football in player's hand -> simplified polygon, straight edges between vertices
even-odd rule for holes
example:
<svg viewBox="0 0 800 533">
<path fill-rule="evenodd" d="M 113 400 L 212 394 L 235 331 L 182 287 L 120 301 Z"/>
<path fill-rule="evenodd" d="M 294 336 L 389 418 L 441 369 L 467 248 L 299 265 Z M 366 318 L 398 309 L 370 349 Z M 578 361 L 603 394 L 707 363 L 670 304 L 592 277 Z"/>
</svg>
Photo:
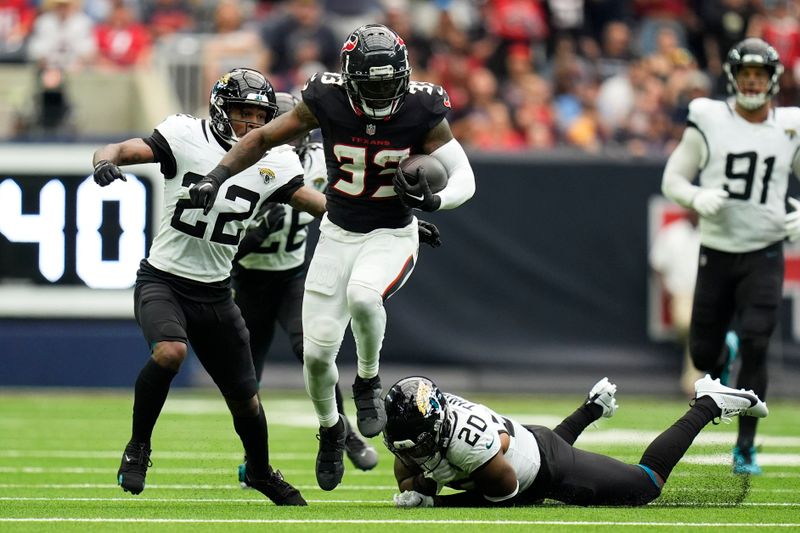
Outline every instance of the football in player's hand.
<svg viewBox="0 0 800 533">
<path fill-rule="evenodd" d="M 436 194 L 446 187 L 448 179 L 447 171 L 439 160 L 432 156 L 424 154 L 416 154 L 408 157 L 400 162 L 400 168 L 405 178 L 409 185 L 416 185 L 418 180 L 417 173 L 420 167 L 425 169 L 425 175 L 432 193 Z"/>
</svg>

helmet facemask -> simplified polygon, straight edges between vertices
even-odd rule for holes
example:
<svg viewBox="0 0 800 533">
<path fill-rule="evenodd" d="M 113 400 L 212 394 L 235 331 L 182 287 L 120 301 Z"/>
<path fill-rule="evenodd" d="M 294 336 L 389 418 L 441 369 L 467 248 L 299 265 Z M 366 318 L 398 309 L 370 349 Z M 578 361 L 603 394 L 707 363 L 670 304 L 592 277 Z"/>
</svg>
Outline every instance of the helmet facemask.
<svg viewBox="0 0 800 533">
<path fill-rule="evenodd" d="M 767 104 L 772 97 L 779 92 L 779 80 L 784 70 L 776 51 L 765 42 L 759 39 L 750 38 L 733 47 L 729 53 L 726 61 L 723 66 L 728 82 L 728 91 L 734 94 L 737 104 L 745 110 L 755 110 Z M 769 77 L 768 85 L 766 90 L 757 94 L 748 94 L 740 89 L 736 77 L 743 67 L 760 67 L 765 69 Z"/>
<path fill-rule="evenodd" d="M 396 113 L 402 104 L 409 84 L 410 69 L 396 73 L 391 65 L 376 67 L 371 67 L 369 75 L 359 76 L 344 75 L 346 91 L 353 107 L 357 107 L 370 118 L 381 119 L 391 116 Z"/>
</svg>

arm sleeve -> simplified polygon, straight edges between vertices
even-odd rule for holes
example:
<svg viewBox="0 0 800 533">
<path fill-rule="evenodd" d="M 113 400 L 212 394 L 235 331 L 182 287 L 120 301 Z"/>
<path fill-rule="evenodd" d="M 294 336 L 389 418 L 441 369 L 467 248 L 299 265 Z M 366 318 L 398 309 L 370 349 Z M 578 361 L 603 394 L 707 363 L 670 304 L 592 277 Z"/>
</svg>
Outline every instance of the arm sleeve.
<svg viewBox="0 0 800 533">
<path fill-rule="evenodd" d="M 161 172 L 166 180 L 174 178 L 177 172 L 177 163 L 171 148 L 168 142 L 162 134 L 157 129 L 153 131 L 150 137 L 141 139 L 151 148 L 154 155 L 154 161 L 160 164 Z"/>
<path fill-rule="evenodd" d="M 509 507 L 518 505 L 522 502 L 517 497 L 517 492 L 505 499 L 498 501 L 491 501 L 478 491 L 471 490 L 457 493 L 438 496 L 434 496 L 434 507 Z"/>
<path fill-rule="evenodd" d="M 475 177 L 467 156 L 457 139 L 452 139 L 430 154 L 441 162 L 447 171 L 448 177 L 448 185 L 437 194 L 441 200 L 440 210 L 456 208 L 468 200 L 474 195 L 476 188 Z"/>
<path fill-rule="evenodd" d="M 294 193 L 304 185 L 303 175 L 301 174 L 294 177 L 287 183 L 279 188 L 268 197 L 267 202 L 271 202 L 287 204 L 290 202 Z"/>
<path fill-rule="evenodd" d="M 668 198 L 684 207 L 690 208 L 693 200 L 700 188 L 691 183 L 698 171 L 703 165 L 708 156 L 708 151 L 702 133 L 694 127 L 686 127 L 686 129 L 680 142 L 670 156 L 666 164 L 662 178 L 662 193 Z"/>
</svg>

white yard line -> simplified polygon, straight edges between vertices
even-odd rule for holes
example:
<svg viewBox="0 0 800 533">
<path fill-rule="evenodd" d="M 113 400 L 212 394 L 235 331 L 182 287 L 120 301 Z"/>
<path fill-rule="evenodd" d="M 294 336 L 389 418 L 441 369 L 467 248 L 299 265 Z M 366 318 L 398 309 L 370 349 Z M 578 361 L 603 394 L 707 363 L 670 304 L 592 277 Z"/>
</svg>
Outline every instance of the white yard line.
<svg viewBox="0 0 800 533">
<path fill-rule="evenodd" d="M 433 520 L 410 519 L 406 520 L 388 519 L 361 520 L 353 519 L 348 520 L 326 519 L 169 519 L 147 518 L 74 518 L 62 517 L 10 518 L 0 518 L 0 522 L 29 523 L 58 522 L 91 523 L 116 523 L 193 524 L 370 524 L 381 525 L 385 524 L 456 525 L 516 525 L 591 526 L 648 527 L 687 528 L 685 527 L 744 528 L 780 527 L 793 528 L 800 527 L 800 523 L 764 523 L 752 522 L 722 523 L 682 522 L 666 523 L 662 522 L 588 521 L 532 520 Z"/>
<path fill-rule="evenodd" d="M 152 503 L 157 502 L 164 503 L 164 498 L 118 497 L 105 498 L 97 497 L 0 497 L 0 501 L 7 501 L 12 502 L 19 501 L 42 502 L 60 501 L 83 502 L 125 502 L 137 504 L 144 502 Z M 720 503 L 711 505 L 707 502 L 681 502 L 679 503 L 656 503 L 650 506 L 685 506 L 690 505 L 721 507 L 800 507 L 800 502 L 744 502 L 737 504 Z M 252 498 L 169 498 L 170 503 L 254 503 L 264 502 L 263 498 L 256 497 Z M 323 504 L 353 504 L 360 505 L 365 504 L 388 505 L 392 503 L 389 499 L 372 500 L 322 500 L 308 499 L 308 503 Z"/>
</svg>

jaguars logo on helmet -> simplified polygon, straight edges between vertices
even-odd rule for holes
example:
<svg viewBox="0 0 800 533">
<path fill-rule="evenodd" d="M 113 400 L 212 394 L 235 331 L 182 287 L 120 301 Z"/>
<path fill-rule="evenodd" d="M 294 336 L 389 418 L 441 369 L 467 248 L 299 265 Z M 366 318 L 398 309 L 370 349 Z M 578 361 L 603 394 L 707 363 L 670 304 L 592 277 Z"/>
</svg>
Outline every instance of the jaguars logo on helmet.
<svg viewBox="0 0 800 533">
<path fill-rule="evenodd" d="M 229 114 L 232 105 L 255 105 L 265 108 L 267 113 L 266 122 L 270 121 L 277 115 L 278 109 L 275 92 L 270 82 L 258 71 L 247 68 L 236 68 L 223 75 L 213 86 L 210 94 L 209 111 L 214 132 L 230 144 L 237 142 L 238 138 L 233 128 Z"/>
<path fill-rule="evenodd" d="M 756 38 L 748 38 L 732 47 L 723 66 L 728 82 L 728 91 L 735 95 L 736 101 L 742 108 L 750 110 L 756 109 L 766 104 L 771 97 L 779 92 L 779 79 L 784 70 L 777 51 L 762 39 Z M 746 66 L 757 66 L 765 68 L 770 77 L 769 85 L 766 91 L 755 95 L 743 93 L 738 86 L 736 79 L 737 74 L 741 68 Z"/>
<path fill-rule="evenodd" d="M 411 69 L 406 46 L 402 38 L 386 26 L 378 24 L 368 24 L 357 29 L 349 36 L 341 50 L 342 76 L 350 103 L 355 112 L 373 119 L 387 119 L 396 113 L 403 103 L 409 84 Z"/>
<path fill-rule="evenodd" d="M 420 467 L 427 471 L 433 470 L 441 460 L 449 440 L 451 424 L 447 402 L 444 395 L 432 381 L 424 377 L 415 376 L 401 380 L 391 387 L 385 396 L 384 403 L 387 416 L 387 422 L 384 428 L 384 438 L 387 448 L 409 466 Z"/>
</svg>

